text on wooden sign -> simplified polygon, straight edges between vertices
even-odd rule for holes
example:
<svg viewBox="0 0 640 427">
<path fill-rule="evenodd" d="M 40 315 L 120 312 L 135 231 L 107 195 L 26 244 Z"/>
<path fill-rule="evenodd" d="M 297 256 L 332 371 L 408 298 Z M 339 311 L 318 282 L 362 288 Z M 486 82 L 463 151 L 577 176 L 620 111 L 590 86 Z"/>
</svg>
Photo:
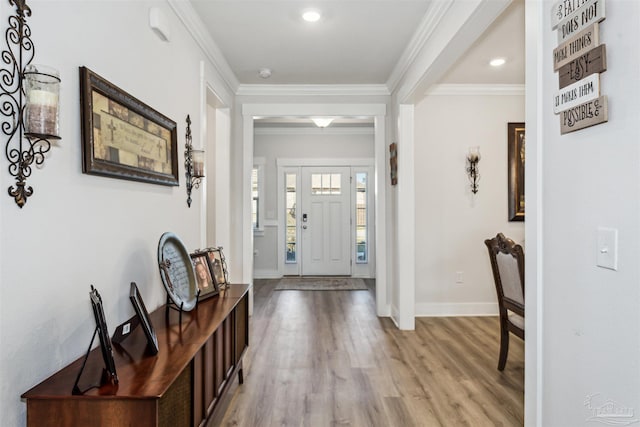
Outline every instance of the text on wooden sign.
<svg viewBox="0 0 640 427">
<path fill-rule="evenodd" d="M 586 5 L 591 0 L 560 0 L 553 5 L 551 12 L 551 28 L 554 29 L 563 21 L 573 14 L 579 9 Z"/>
<path fill-rule="evenodd" d="M 605 0 L 591 0 L 588 4 L 579 9 L 578 12 L 559 25 L 557 30 L 559 43 L 571 37 L 590 25 L 602 21 L 605 17 Z"/>
<path fill-rule="evenodd" d="M 554 62 L 554 71 L 556 71 L 580 55 L 598 45 L 599 45 L 599 23 L 595 23 L 590 26 L 558 46 L 553 52 Z"/>
<path fill-rule="evenodd" d="M 561 89 L 584 78 L 589 75 L 606 71 L 606 45 L 600 45 L 578 57 L 569 63 L 560 68 L 558 76 L 559 78 L 559 88 Z"/>
<path fill-rule="evenodd" d="M 608 121 L 608 101 L 606 96 L 602 96 L 598 98 L 584 103 L 569 109 L 561 112 L 560 116 L 561 134 L 564 134 L 575 131 L 606 122 Z"/>
<path fill-rule="evenodd" d="M 600 91 L 599 85 L 600 79 L 600 74 L 593 74 L 560 90 L 554 98 L 554 113 L 558 114 L 563 111 L 599 97 Z"/>
</svg>

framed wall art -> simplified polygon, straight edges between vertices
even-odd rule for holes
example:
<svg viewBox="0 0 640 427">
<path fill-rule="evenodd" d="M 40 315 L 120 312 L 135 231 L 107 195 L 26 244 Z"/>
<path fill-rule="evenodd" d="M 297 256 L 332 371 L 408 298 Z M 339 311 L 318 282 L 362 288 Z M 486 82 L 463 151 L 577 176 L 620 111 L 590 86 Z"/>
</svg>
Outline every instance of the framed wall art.
<svg viewBox="0 0 640 427">
<path fill-rule="evenodd" d="M 177 130 L 175 122 L 143 103 L 85 67 L 80 67 L 81 113 L 82 134 L 83 173 L 171 186 L 178 186 Z"/>
<path fill-rule="evenodd" d="M 508 205 L 509 209 L 508 216 L 509 221 L 525 221 L 525 150 L 526 146 L 525 135 L 525 123 L 508 123 Z"/>
<path fill-rule="evenodd" d="M 200 297 L 201 299 L 217 295 L 219 292 L 219 288 L 213 277 L 213 270 L 208 256 L 206 252 L 196 252 L 190 255 L 193 263 L 196 277 L 197 288 L 200 292 Z"/>
<path fill-rule="evenodd" d="M 390 157 L 390 173 L 391 185 L 397 185 L 397 143 L 393 143 L 389 145 Z"/>
</svg>

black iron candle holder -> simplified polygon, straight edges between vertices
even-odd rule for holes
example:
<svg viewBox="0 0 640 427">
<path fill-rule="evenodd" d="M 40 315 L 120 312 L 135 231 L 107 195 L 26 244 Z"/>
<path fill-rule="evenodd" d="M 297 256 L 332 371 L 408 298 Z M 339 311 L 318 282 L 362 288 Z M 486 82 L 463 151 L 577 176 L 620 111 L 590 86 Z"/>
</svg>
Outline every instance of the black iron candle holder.
<svg viewBox="0 0 640 427">
<path fill-rule="evenodd" d="M 467 166 L 466 170 L 471 186 L 471 190 L 474 195 L 478 192 L 478 182 L 480 178 L 479 170 L 478 165 L 480 158 L 479 147 L 474 148 L 469 150 L 467 157 Z"/>
<path fill-rule="evenodd" d="M 59 105 L 59 86 L 60 80 L 57 72 L 46 67 L 31 65 L 34 55 L 34 45 L 31 39 L 31 31 L 26 22 L 26 17 L 31 16 L 31 10 L 26 4 L 26 0 L 9 0 L 9 4 L 16 7 L 15 15 L 8 17 L 9 26 L 5 33 L 6 49 L 2 51 L 2 60 L 7 66 L 0 70 L 0 114 L 5 117 L 1 120 L 1 131 L 8 137 L 5 148 L 5 153 L 9 163 L 9 173 L 16 179 L 16 183 L 8 188 L 9 193 L 21 209 L 33 192 L 33 188 L 26 185 L 26 180 L 31 174 L 33 165 L 39 166 L 44 163 L 45 155 L 51 148 L 51 140 L 60 139 L 58 129 Z"/>
<path fill-rule="evenodd" d="M 198 189 L 202 180 L 204 177 L 204 150 L 194 150 L 192 145 L 191 122 L 189 114 L 186 119 L 187 126 L 186 131 L 185 158 L 185 171 L 187 191 L 187 203 L 190 208 L 192 202 L 191 195 L 193 188 Z"/>
</svg>

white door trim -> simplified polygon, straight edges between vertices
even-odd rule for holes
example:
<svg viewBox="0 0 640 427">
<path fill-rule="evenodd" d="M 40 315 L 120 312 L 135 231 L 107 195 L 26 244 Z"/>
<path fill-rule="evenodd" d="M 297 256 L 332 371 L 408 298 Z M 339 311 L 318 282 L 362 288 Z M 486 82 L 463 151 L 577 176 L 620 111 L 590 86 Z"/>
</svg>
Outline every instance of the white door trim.
<svg viewBox="0 0 640 427">
<path fill-rule="evenodd" d="M 525 226 L 525 250 L 526 254 L 525 265 L 525 328 L 527 336 L 525 344 L 525 425 L 530 427 L 543 425 L 543 340 L 543 246 L 543 140 L 543 111 L 548 108 L 545 97 L 542 96 L 543 86 L 542 82 L 544 59 L 549 54 L 543 48 L 543 37 L 548 30 L 544 25 L 544 16 L 549 16 L 545 2 L 526 1 L 525 6 L 525 26 L 526 30 L 525 49 L 525 119 L 527 127 L 527 142 L 525 180 L 525 204 L 527 208 Z"/>
<path fill-rule="evenodd" d="M 415 330 L 415 195 L 414 105 L 410 104 L 401 104 L 399 108 L 398 151 L 398 176 L 397 195 L 399 208 L 397 213 L 398 245 L 398 287 L 397 308 L 397 323 L 399 328 L 405 330 Z"/>
<path fill-rule="evenodd" d="M 252 283 L 253 259 L 253 234 L 251 230 L 251 187 L 250 178 L 253 159 L 254 137 L 254 116 L 268 116 L 272 117 L 283 116 L 297 117 L 320 116 L 357 116 L 374 117 L 375 173 L 375 186 L 376 252 L 377 256 L 376 269 L 376 306 L 377 316 L 390 316 L 390 305 L 387 295 L 388 278 L 387 271 L 387 228 L 386 224 L 387 216 L 387 209 L 386 154 L 387 150 L 386 139 L 386 123 L 387 106 L 383 103 L 378 104 L 242 104 L 243 123 L 242 166 L 243 177 L 242 186 L 242 275 L 241 280 L 245 283 Z"/>
</svg>

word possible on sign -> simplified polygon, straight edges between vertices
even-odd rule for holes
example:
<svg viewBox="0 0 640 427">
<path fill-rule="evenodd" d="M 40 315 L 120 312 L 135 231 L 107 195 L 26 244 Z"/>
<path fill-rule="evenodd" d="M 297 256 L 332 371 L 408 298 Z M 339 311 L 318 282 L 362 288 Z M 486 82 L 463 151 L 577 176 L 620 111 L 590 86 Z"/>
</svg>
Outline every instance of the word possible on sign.
<svg viewBox="0 0 640 427">
<path fill-rule="evenodd" d="M 572 15 L 558 25 L 558 41 L 559 43 L 569 38 L 578 33 L 583 29 L 592 24 L 597 23 L 605 19 L 605 4 L 604 0 L 589 0 Z"/>
<path fill-rule="evenodd" d="M 596 99 L 563 111 L 560 113 L 561 135 L 575 131 L 599 124 L 603 123 L 608 121 L 608 108 L 606 96 L 602 96 Z"/>
<path fill-rule="evenodd" d="M 561 89 L 571 84 L 580 80 L 589 75 L 606 71 L 606 45 L 600 45 L 573 60 L 559 69 L 559 88 Z"/>
<path fill-rule="evenodd" d="M 599 74 L 593 74 L 560 90 L 555 96 L 554 103 L 554 113 L 558 114 L 562 111 L 576 106 L 582 103 L 598 98 L 600 94 L 599 87 L 600 78 Z"/>
<path fill-rule="evenodd" d="M 554 62 L 554 71 L 558 70 L 563 66 L 570 62 L 580 55 L 594 47 L 599 45 L 599 24 L 595 23 L 590 26 L 558 46 L 553 52 Z"/>
</svg>

